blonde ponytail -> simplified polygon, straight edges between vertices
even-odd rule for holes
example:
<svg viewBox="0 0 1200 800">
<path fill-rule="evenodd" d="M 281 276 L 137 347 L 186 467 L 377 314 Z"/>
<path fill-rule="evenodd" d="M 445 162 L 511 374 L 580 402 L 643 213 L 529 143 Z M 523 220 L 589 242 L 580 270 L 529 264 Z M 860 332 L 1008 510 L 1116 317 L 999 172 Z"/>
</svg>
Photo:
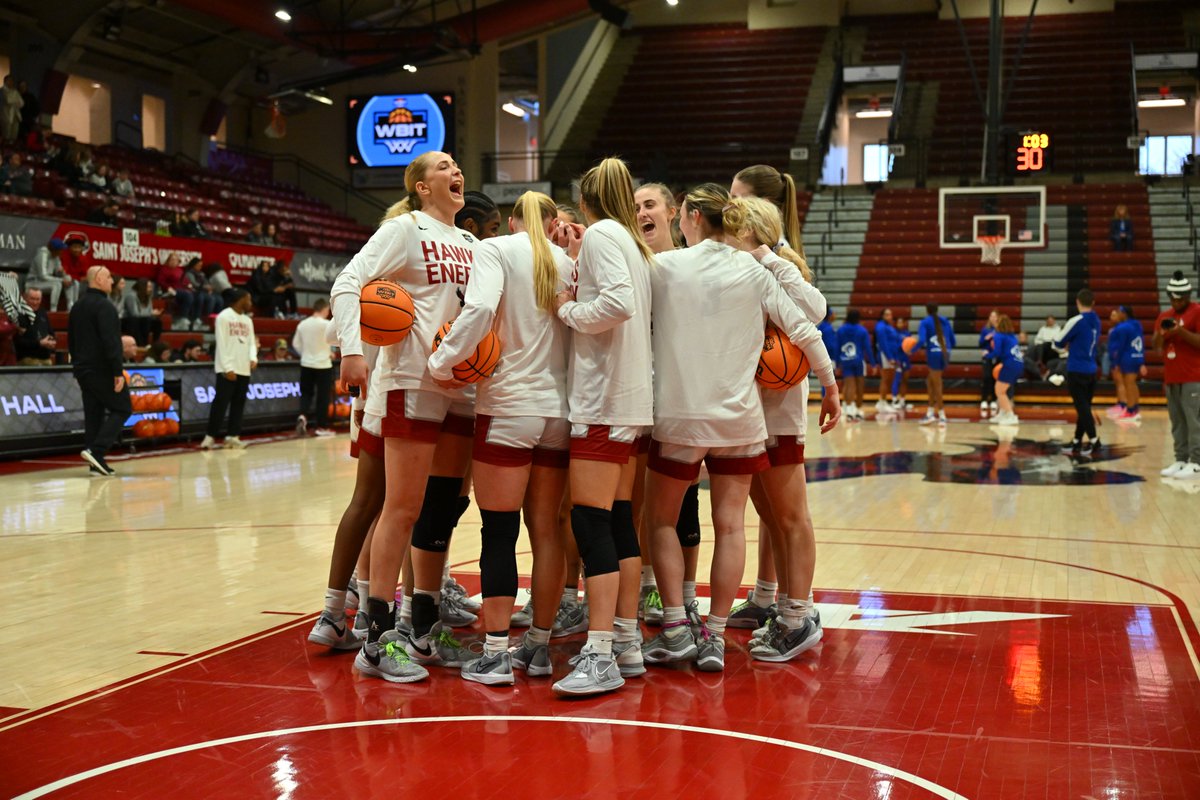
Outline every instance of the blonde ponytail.
<svg viewBox="0 0 1200 800">
<path fill-rule="evenodd" d="M 653 253 L 642 237 L 640 229 L 636 222 L 636 213 L 631 176 L 625 163 L 620 158 L 610 157 L 602 160 L 600 164 L 588 170 L 580 180 L 580 195 L 592 214 L 601 218 L 613 219 L 628 230 L 645 260 L 651 264 L 653 260 Z"/>
<path fill-rule="evenodd" d="M 521 195 L 514 207 L 513 218 L 523 223 L 531 244 L 533 253 L 533 275 L 536 297 L 538 306 L 549 313 L 554 314 L 554 303 L 559 283 L 559 276 L 556 262 L 545 232 L 545 221 L 556 218 L 558 209 L 553 200 L 546 195 L 538 192 L 528 191 Z"/>
<path fill-rule="evenodd" d="M 784 196 L 781 208 L 785 235 L 790 248 L 794 248 L 803 257 L 804 250 L 802 242 L 796 189 L 794 181 L 790 174 L 783 173 L 784 189 Z"/>
<path fill-rule="evenodd" d="M 760 164 L 745 168 L 735 175 L 735 181 L 745 184 L 755 196 L 769 200 L 778 208 L 782 215 L 782 231 L 790 246 L 803 258 L 804 249 L 801 239 L 801 232 L 795 182 L 789 174 L 779 172 L 775 167 Z"/>
<path fill-rule="evenodd" d="M 782 234 L 782 221 L 779 210 L 772 202 L 759 197 L 743 197 L 731 200 L 723 214 L 726 232 L 740 238 L 751 238 L 756 244 L 769 246 L 781 257 L 795 264 L 807 282 L 813 283 L 813 273 L 804 256 L 796 252 L 792 247 L 779 245 Z"/>
</svg>

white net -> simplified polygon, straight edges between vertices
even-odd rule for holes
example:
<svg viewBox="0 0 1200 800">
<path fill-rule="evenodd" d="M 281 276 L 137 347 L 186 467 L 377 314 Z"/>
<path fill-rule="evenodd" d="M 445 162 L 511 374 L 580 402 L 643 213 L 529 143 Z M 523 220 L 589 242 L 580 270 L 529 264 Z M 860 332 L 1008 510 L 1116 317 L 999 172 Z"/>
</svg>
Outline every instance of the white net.
<svg viewBox="0 0 1200 800">
<path fill-rule="evenodd" d="M 1001 253 L 1003 245 L 1003 241 L 1002 237 L 996 236 L 987 236 L 983 237 L 978 237 L 976 241 L 980 245 L 981 251 L 981 264 L 999 265 L 1001 262 Z"/>
</svg>

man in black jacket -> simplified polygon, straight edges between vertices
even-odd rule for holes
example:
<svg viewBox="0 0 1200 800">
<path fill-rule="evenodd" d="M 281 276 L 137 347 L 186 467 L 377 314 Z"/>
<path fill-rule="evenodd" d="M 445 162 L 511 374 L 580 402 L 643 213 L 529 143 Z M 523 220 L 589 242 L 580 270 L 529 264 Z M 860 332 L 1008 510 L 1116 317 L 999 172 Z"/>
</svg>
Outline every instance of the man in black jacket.
<svg viewBox="0 0 1200 800">
<path fill-rule="evenodd" d="M 112 275 L 105 266 L 92 266 L 87 273 L 87 290 L 71 309 L 69 320 L 69 347 L 74 375 L 81 389 L 85 421 L 85 448 L 80 454 L 91 466 L 93 472 L 108 476 L 116 474 L 103 458 L 117 440 L 125 421 L 132 413 L 130 394 L 124 378 L 120 326 L 116 311 L 108 297 L 112 287 Z"/>
</svg>

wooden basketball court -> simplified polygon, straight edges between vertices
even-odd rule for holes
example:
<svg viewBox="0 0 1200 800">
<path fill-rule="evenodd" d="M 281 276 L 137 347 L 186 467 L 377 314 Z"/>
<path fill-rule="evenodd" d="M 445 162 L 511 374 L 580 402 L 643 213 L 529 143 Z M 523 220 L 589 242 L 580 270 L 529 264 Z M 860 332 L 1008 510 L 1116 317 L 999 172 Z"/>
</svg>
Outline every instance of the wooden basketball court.
<svg viewBox="0 0 1200 800">
<path fill-rule="evenodd" d="M 1103 426 L 1104 450 L 1088 461 L 1062 455 L 1048 442 L 1069 438 L 1068 411 L 1051 408 L 1017 429 L 1002 429 L 959 417 L 943 428 L 918 426 L 914 419 L 845 425 L 808 443 L 810 496 L 819 545 L 816 595 L 826 627 L 823 645 L 786 665 L 750 661 L 744 631 L 731 631 L 725 674 L 654 668 L 613 695 L 578 701 L 556 700 L 547 680 L 519 676 L 514 689 L 484 687 L 437 668 L 425 683 L 396 687 L 352 673 L 353 655 L 314 648 L 304 638 L 321 605 L 332 535 L 354 482 L 347 438 L 256 440 L 247 451 L 181 452 L 114 461 L 117 479 L 93 478 L 70 457 L 0 476 L 3 516 L 0 663 L 0 796 L 387 797 L 417 789 L 477 798 L 515 791 L 542 797 L 621 795 L 823 798 L 1194 798 L 1200 795 L 1200 539 L 1200 482 L 1164 481 L 1157 471 L 1170 460 L 1166 413 L 1148 410 L 1140 427 Z M 458 580 L 477 590 L 478 517 L 473 507 L 458 529 L 450 555 Z M 554 641 L 556 677 L 582 642 L 579 636 Z M 747 583 L 753 583 L 756 522 L 750 514 Z"/>
</svg>

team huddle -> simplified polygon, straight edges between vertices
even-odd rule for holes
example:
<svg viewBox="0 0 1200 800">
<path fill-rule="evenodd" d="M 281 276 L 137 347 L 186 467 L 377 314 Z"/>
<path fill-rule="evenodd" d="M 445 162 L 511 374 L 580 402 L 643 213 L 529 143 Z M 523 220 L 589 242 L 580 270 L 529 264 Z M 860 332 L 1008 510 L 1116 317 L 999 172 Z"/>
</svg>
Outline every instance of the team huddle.
<svg viewBox="0 0 1200 800">
<path fill-rule="evenodd" d="M 801 253 L 795 186 L 790 177 L 761 164 L 741 171 L 729 185 L 700 184 L 679 205 L 664 185 L 634 186 L 624 162 L 608 158 L 581 177 L 579 214 L 534 191 L 523 194 L 512 211 L 508 235 L 498 236 L 499 212 L 482 194 L 464 192 L 463 175 L 450 156 L 435 152 L 419 156 L 405 171 L 406 199 L 390 208 L 378 230 L 335 280 L 331 300 L 343 384 L 358 389 L 352 450 L 358 458 L 355 490 L 337 531 L 323 611 L 308 640 L 335 649 L 358 650 L 354 668 L 364 675 L 402 683 L 425 679 L 428 665 L 457 668 L 464 680 L 510 686 L 521 669 L 530 677 L 552 675 L 549 640 L 586 631 L 587 640 L 553 691 L 568 697 L 612 691 L 653 664 L 693 662 L 698 670 L 723 671 L 727 627 L 755 628 L 749 647 L 752 659 L 787 662 L 820 642 L 823 630 L 811 597 L 816 545 L 806 497 L 804 457 L 810 368 L 822 385 L 821 430 L 833 429 L 842 414 L 833 365 L 817 325 L 826 319 L 826 304 Z M 481 604 L 450 577 L 446 555 L 472 486 L 481 521 Z M 404 338 L 385 346 L 370 345 L 379 324 L 362 300 L 382 279 L 405 293 Z M 702 464 L 708 471 L 714 533 L 709 614 L 702 618 L 696 598 L 699 541 L 698 483 Z M 745 507 L 751 499 L 760 518 L 760 572 L 753 592 L 734 607 L 745 564 Z M 533 557 L 530 602 L 514 613 L 518 593 L 517 542 L 523 516 Z M 450 632 L 483 616 L 482 651 L 463 645 Z M 795 377 L 755 380 L 772 349 L 772 368 Z M 644 641 L 641 622 L 661 629 Z M 529 628 L 513 647 L 511 627 Z M 675 226 L 688 246 L 676 248 Z M 582 571 L 586 600 L 577 596 Z"/>
</svg>

